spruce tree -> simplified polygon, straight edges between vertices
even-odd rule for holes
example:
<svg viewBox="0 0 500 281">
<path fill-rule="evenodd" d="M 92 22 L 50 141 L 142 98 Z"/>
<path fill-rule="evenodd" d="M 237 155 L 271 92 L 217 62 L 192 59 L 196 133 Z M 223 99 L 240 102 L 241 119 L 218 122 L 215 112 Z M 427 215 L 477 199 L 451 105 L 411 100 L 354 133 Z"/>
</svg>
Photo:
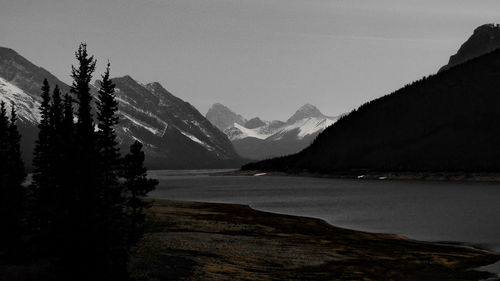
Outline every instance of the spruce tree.
<svg viewBox="0 0 500 281">
<path fill-rule="evenodd" d="M 74 165 L 75 159 L 77 156 L 75 144 L 75 126 L 74 122 L 73 99 L 69 94 L 64 94 L 62 118 L 61 127 L 61 135 L 60 135 L 62 143 L 61 149 L 62 155 L 61 163 L 62 169 L 60 176 L 62 184 L 64 189 L 64 193 L 68 195 L 68 197 L 71 192 L 72 184 L 74 182 L 76 173 Z M 66 200 L 71 200 L 71 198 L 66 198 Z"/>
<path fill-rule="evenodd" d="M 52 103 L 50 109 L 50 124 L 55 134 L 61 134 L 62 132 L 62 125 L 64 117 L 64 113 L 63 110 L 64 110 L 62 101 L 61 97 L 61 93 L 58 85 L 56 85 L 53 92 L 52 99 Z"/>
<path fill-rule="evenodd" d="M 54 179 L 54 184 L 53 188 L 56 189 L 58 194 L 60 193 L 61 185 L 62 184 L 60 180 L 63 167 L 62 159 L 63 157 L 63 146 L 64 142 L 63 135 L 64 135 L 63 128 L 63 121 L 64 116 L 63 111 L 63 107 L 60 90 L 57 84 L 53 92 L 52 98 L 52 102 L 50 106 L 50 111 L 49 124 L 51 132 L 51 136 L 49 144 L 49 151 L 50 163 L 52 163 L 52 172 L 57 179 Z"/>
<path fill-rule="evenodd" d="M 1 205 L 9 212 L 2 214 L 8 214 L 6 219 L 3 220 L 7 235 L 6 240 L 9 246 L 7 250 L 10 258 L 20 258 L 24 254 L 22 244 L 23 224 L 25 201 L 25 193 L 22 185 L 26 177 L 24 166 L 22 159 L 20 146 L 21 136 L 19 133 L 17 125 L 17 116 L 14 104 L 12 104 L 10 121 L 8 125 L 7 161 L 8 165 L 6 168 L 8 177 L 7 181 L 6 192 L 3 194 L 6 200 L 5 205 Z"/>
<path fill-rule="evenodd" d="M 87 52 L 87 46 L 85 43 L 81 43 L 76 53 L 75 51 L 75 56 L 79 64 L 77 67 L 72 66 L 72 72 L 71 76 L 73 79 L 71 90 L 76 96 L 79 104 L 77 114 L 78 119 L 77 124 L 78 135 L 86 141 L 89 140 L 92 142 L 87 145 L 89 146 L 93 145 L 94 127 L 94 123 L 92 115 L 92 108 L 91 104 L 92 100 L 92 96 L 90 92 L 90 84 L 94 70 L 95 72 L 96 61 L 93 56 L 90 56 Z"/>
<path fill-rule="evenodd" d="M 90 85 L 96 62 L 93 57 L 88 55 L 85 43 L 81 43 L 75 54 L 78 64 L 77 66 L 72 66 L 71 76 L 73 80 L 70 92 L 75 95 L 78 106 L 76 114 L 77 121 L 75 125 L 73 161 L 71 166 L 74 170 L 73 182 L 70 188 L 71 201 L 68 205 L 69 221 L 68 232 L 69 236 L 63 259 L 69 261 L 63 265 L 68 272 L 73 272 L 82 276 L 92 273 L 99 263 L 97 253 L 99 228 L 97 220 L 100 184 L 98 177 L 98 168 L 97 153 L 95 145 L 95 139 L 94 124 L 92 114 Z"/>
<path fill-rule="evenodd" d="M 75 150 L 74 157 L 78 160 L 74 162 L 75 175 L 73 189 L 73 193 L 75 197 L 74 208 L 73 210 L 75 217 L 81 223 L 76 227 L 90 229 L 91 234 L 95 234 L 94 228 L 98 227 L 95 224 L 100 192 L 100 181 L 98 157 L 98 152 L 96 146 L 96 138 L 92 110 L 92 97 L 89 84 L 96 65 L 96 59 L 88 54 L 86 43 L 81 43 L 75 54 L 78 65 L 72 67 L 71 77 L 74 79 L 70 91 L 75 95 L 78 106 L 76 114 L 77 120 L 75 127 Z M 83 247 L 82 251 L 92 250 L 90 246 L 80 245 Z M 89 241 L 97 237 L 89 237 L 84 241 Z"/>
<path fill-rule="evenodd" d="M 51 197 L 49 200 L 50 208 L 52 211 L 52 224 L 50 236 L 54 241 L 54 247 L 57 247 L 58 251 L 61 250 L 59 246 L 61 241 L 65 239 L 68 219 L 66 206 L 69 201 L 68 194 L 68 182 L 64 174 L 67 172 L 68 164 L 64 162 L 65 157 L 64 153 L 66 152 L 64 148 L 65 142 L 63 129 L 63 105 L 61 97 L 61 93 L 57 84 L 53 91 L 50 107 L 50 113 L 49 124 L 51 134 L 48 147 L 48 159 L 50 167 L 50 173 L 53 177 L 51 184 Z"/>
<path fill-rule="evenodd" d="M 62 135 L 63 133 L 65 143 L 71 143 L 72 141 L 72 136 L 74 133 L 74 120 L 73 101 L 72 97 L 68 94 L 64 94 L 63 105 L 63 118 L 61 126 L 62 126 Z"/>
<path fill-rule="evenodd" d="M 24 163 L 22 159 L 20 143 L 21 141 L 21 136 L 18 129 L 17 124 L 17 114 L 16 109 L 14 103 L 11 106 L 11 114 L 9 127 L 8 131 L 9 147 L 9 172 L 11 180 L 12 185 L 17 187 L 21 185 L 24 181 L 26 177 L 26 171 L 25 173 Z"/>
<path fill-rule="evenodd" d="M 130 152 L 125 157 L 124 161 L 123 176 L 125 180 L 125 187 L 128 194 L 128 199 L 126 203 L 126 208 L 131 221 L 130 238 L 130 243 L 133 244 L 137 242 L 141 237 L 144 230 L 145 212 L 151 205 L 143 199 L 149 192 L 153 190 L 158 183 L 157 180 L 147 178 L 147 170 L 144 166 L 144 162 L 145 156 L 142 150 L 143 145 L 139 141 L 135 141 L 130 148 Z"/>
<path fill-rule="evenodd" d="M 74 195 L 73 184 L 76 176 L 74 164 L 76 156 L 75 139 L 75 130 L 73 106 L 73 100 L 69 94 L 64 94 L 61 128 L 61 133 L 60 135 L 62 144 L 61 147 L 61 172 L 59 176 L 62 187 L 62 191 L 61 193 L 63 200 L 69 203 L 73 200 L 72 195 Z"/>
<path fill-rule="evenodd" d="M 118 103 L 115 98 L 115 86 L 110 78 L 110 65 L 108 61 L 105 73 L 102 76 L 102 80 L 98 91 L 97 106 L 97 117 L 98 123 L 97 144 L 99 155 L 99 159 L 102 176 L 101 199 L 101 207 L 99 211 L 102 218 L 102 228 L 106 235 L 102 237 L 103 246 L 101 248 L 106 250 L 102 255 L 106 257 L 107 271 L 114 276 L 126 276 L 127 272 L 126 266 L 128 257 L 127 234 L 128 219 L 123 212 L 124 194 L 123 189 L 123 185 L 119 183 L 118 178 L 120 170 L 120 156 L 115 128 L 118 123 L 119 119 L 116 113 L 118 110 Z"/>
<path fill-rule="evenodd" d="M 92 97 L 89 84 L 92 78 L 96 63 L 95 59 L 87 53 L 86 44 L 81 43 L 75 55 L 78 62 L 78 66 L 72 66 L 72 74 L 73 82 L 71 88 L 71 92 L 75 95 L 78 106 L 76 114 L 77 122 L 75 125 L 75 157 L 77 160 L 74 167 L 76 175 L 74 187 L 76 198 L 76 203 L 80 205 L 75 207 L 75 211 L 82 222 L 82 227 L 95 221 L 94 215 L 96 211 L 96 204 L 99 200 L 98 196 L 100 187 L 98 163 L 98 154 L 96 146 L 96 137 L 92 112 Z"/>
<path fill-rule="evenodd" d="M 115 127 L 118 123 L 119 119 L 116 113 L 118 110 L 118 103 L 115 98 L 115 86 L 110 78 L 110 63 L 108 62 L 106 70 L 102 76 L 102 80 L 100 83 L 100 88 L 98 92 L 97 109 L 97 116 L 99 133 L 98 134 L 98 144 L 102 170 L 104 177 L 105 185 L 116 185 L 119 166 L 119 160 L 120 156 L 116 134 Z"/>
<path fill-rule="evenodd" d="M 50 153 L 50 140 L 52 133 L 50 122 L 51 117 L 50 110 L 50 87 L 46 78 L 43 82 L 42 91 L 42 101 L 40 107 L 41 120 L 38 126 L 39 130 L 38 137 L 35 144 L 33 163 L 33 182 L 32 186 L 35 194 L 35 208 L 32 213 L 38 228 L 43 232 L 48 231 L 49 226 L 51 225 L 53 212 L 52 207 L 51 200 L 53 197 L 52 182 L 53 184 L 53 176 L 51 168 Z"/>
</svg>

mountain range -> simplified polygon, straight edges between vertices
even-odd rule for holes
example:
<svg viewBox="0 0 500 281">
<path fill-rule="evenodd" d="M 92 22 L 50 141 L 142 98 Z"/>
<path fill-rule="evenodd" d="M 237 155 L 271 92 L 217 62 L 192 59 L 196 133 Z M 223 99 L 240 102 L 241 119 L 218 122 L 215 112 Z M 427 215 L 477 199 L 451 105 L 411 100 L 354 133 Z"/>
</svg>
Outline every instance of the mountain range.
<svg viewBox="0 0 500 281">
<path fill-rule="evenodd" d="M 292 172 L 306 171 L 314 173 L 363 173 L 367 171 L 436 171 L 455 172 L 498 171 L 500 163 L 500 50 L 492 47 L 499 30 L 499 25 L 486 25 L 478 28 L 470 38 L 450 60 L 450 64 L 434 75 L 429 76 L 407 85 L 393 93 L 369 102 L 356 109 L 341 118 L 333 125 L 323 131 L 309 147 L 296 154 L 245 165 L 243 169 L 262 170 L 274 170 Z"/>
<path fill-rule="evenodd" d="M 129 76 L 125 76 L 111 79 L 116 85 L 116 96 L 119 103 L 119 110 L 118 114 L 120 121 L 116 129 L 122 152 L 127 151 L 128 147 L 134 140 L 142 141 L 147 157 L 147 163 L 150 168 L 201 168 L 234 167 L 241 165 L 244 161 L 235 151 L 227 136 L 216 128 L 191 105 L 167 91 L 163 86 L 156 82 L 147 84 L 140 84 Z M 70 87 L 46 70 L 35 65 L 11 49 L 0 47 L 0 101 L 4 101 L 8 106 L 12 101 L 16 105 L 19 117 L 18 123 L 22 137 L 23 160 L 29 165 L 31 161 L 34 144 L 37 137 L 37 126 L 40 120 L 39 108 L 42 81 L 45 77 L 53 88 L 57 83 L 64 93 L 68 93 Z M 93 87 L 92 91 L 95 96 L 97 88 Z"/>
<path fill-rule="evenodd" d="M 217 102 L 207 111 L 206 118 L 227 135 L 232 142 L 238 154 L 246 158 L 256 160 L 295 153 L 303 149 L 309 145 L 319 133 L 335 122 L 338 118 L 324 115 L 313 105 L 307 104 L 298 109 L 287 121 L 264 121 L 258 117 L 253 118 L 249 120 L 240 115 L 235 113 L 227 107 Z"/>
</svg>

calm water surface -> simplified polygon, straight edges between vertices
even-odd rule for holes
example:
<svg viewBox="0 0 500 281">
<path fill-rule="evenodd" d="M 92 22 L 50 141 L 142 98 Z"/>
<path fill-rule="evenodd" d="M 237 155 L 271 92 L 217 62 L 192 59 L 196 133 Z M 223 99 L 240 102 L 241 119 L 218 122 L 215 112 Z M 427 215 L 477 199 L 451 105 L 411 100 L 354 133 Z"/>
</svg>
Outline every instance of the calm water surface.
<svg viewBox="0 0 500 281">
<path fill-rule="evenodd" d="M 210 202 L 248 204 L 255 209 L 279 213 L 321 218 L 333 225 L 353 229 L 372 232 L 401 234 L 412 239 L 431 241 L 463 242 L 480 247 L 500 252 L 500 184 L 492 183 L 440 182 L 326 179 L 298 177 L 257 177 L 235 176 L 208 176 L 209 170 L 185 171 L 150 171 L 150 176 L 158 179 L 161 183 L 149 196 L 154 198 Z M 500 274 L 500 264 L 495 264 L 487 268 Z"/>
</svg>

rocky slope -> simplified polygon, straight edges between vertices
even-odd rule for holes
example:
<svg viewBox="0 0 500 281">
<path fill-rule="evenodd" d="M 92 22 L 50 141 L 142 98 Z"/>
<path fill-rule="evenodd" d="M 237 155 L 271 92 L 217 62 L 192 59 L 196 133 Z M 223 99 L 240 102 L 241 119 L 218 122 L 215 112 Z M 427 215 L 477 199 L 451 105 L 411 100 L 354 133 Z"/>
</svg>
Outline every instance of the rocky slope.
<svg viewBox="0 0 500 281">
<path fill-rule="evenodd" d="M 169 92 L 160 84 L 156 82 L 144 85 L 140 84 L 129 76 L 112 79 L 116 86 L 116 93 L 119 104 L 120 123 L 117 131 L 122 144 L 127 145 L 136 139 L 144 143 L 146 152 L 149 157 L 149 161 L 156 166 L 171 168 L 191 168 L 224 167 L 236 166 L 241 160 L 234 150 L 228 138 L 216 128 L 206 119 L 190 104 L 176 97 Z"/>
<path fill-rule="evenodd" d="M 43 68 L 36 66 L 13 50 L 9 48 L 0 47 L 0 101 L 4 101 L 8 107 L 12 102 L 17 106 L 19 120 L 18 123 L 19 130 L 23 137 L 21 143 L 24 162 L 29 166 L 32 160 L 32 153 L 37 135 L 37 127 L 40 117 L 39 112 L 40 90 L 44 77 L 48 80 L 51 85 L 59 85 L 64 92 L 69 92 L 69 87 L 53 75 Z"/>
<path fill-rule="evenodd" d="M 192 168 L 235 167 L 241 164 L 243 160 L 236 153 L 228 138 L 203 117 L 194 107 L 171 94 L 158 83 L 142 85 L 128 76 L 113 79 L 117 86 L 116 94 L 119 102 L 119 108 L 120 124 L 116 127 L 123 153 L 127 150 L 129 145 L 135 140 L 139 140 L 144 143 L 147 157 L 147 164 L 153 168 Z M 28 167 L 31 163 L 34 144 L 37 134 L 37 126 L 40 119 L 39 111 L 40 91 L 43 79 L 47 78 L 51 86 L 59 85 L 64 93 L 69 92 L 69 86 L 64 83 L 44 69 L 33 64 L 13 50 L 6 48 L 0 48 L 0 100 L 9 104 L 14 103 L 18 109 L 20 130 L 23 137 L 22 142 L 23 156 Z"/>
</svg>

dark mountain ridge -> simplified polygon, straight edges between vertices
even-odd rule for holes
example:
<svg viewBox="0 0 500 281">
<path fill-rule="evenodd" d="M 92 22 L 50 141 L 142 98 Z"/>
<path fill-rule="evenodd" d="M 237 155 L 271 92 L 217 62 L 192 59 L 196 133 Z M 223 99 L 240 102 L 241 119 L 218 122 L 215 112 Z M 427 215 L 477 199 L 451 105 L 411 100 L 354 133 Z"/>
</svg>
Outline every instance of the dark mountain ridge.
<svg viewBox="0 0 500 281">
<path fill-rule="evenodd" d="M 471 59 L 476 58 L 480 56 L 488 53 L 500 48 L 500 25 L 496 24 L 486 24 L 476 28 L 471 36 L 459 49 L 456 54 L 450 57 L 449 63 L 441 68 L 440 71 L 442 71 L 465 62 Z"/>
<path fill-rule="evenodd" d="M 116 85 L 116 94 L 119 104 L 120 125 L 117 131 L 122 143 L 127 144 L 138 138 L 145 146 L 145 150 L 149 157 L 150 165 L 154 167 L 169 168 L 195 168 L 218 167 L 233 167 L 244 161 L 236 153 L 227 137 L 202 116 L 192 105 L 173 95 L 157 82 L 141 85 L 129 76 L 125 76 L 111 79 Z"/>
<path fill-rule="evenodd" d="M 12 49 L 3 47 L 0 47 L 0 76 L 14 84 L 35 97 L 40 98 L 40 90 L 43 80 L 47 79 L 50 85 L 54 85 L 58 84 L 63 92 L 69 92 L 69 86 L 50 73 L 50 72 L 43 68 L 35 65 Z"/>
<path fill-rule="evenodd" d="M 245 165 L 243 169 L 294 171 L 305 171 L 319 173 L 334 173 L 340 171 L 366 170 L 391 171 L 500 171 L 500 81 L 500 50 L 488 54 L 410 84 L 393 93 L 367 103 L 345 116 L 318 136 L 311 146 L 296 154 Z"/>
<path fill-rule="evenodd" d="M 119 105 L 119 112 L 120 122 L 116 128 L 121 147 L 123 153 L 129 150 L 128 146 L 135 140 L 143 141 L 147 164 L 151 168 L 211 168 L 234 167 L 241 165 L 244 161 L 234 150 L 231 143 L 223 133 L 218 130 L 195 109 L 192 105 L 173 95 L 156 82 L 145 85 L 138 84 L 130 75 L 125 77 L 113 78 L 113 82 L 117 85 L 116 94 Z M 70 87 L 46 70 L 35 65 L 11 49 L 0 47 L 0 101 L 4 101 L 9 107 L 11 102 L 17 106 L 19 119 L 18 124 L 22 139 L 21 145 L 25 164 L 29 167 L 32 161 L 33 149 L 38 133 L 39 111 L 41 88 L 43 79 L 47 78 L 52 89 L 58 84 L 63 93 L 69 93 Z M 96 97 L 99 84 L 97 80 L 91 92 Z M 93 77 L 99 77 L 100 73 L 95 73 Z"/>
</svg>

